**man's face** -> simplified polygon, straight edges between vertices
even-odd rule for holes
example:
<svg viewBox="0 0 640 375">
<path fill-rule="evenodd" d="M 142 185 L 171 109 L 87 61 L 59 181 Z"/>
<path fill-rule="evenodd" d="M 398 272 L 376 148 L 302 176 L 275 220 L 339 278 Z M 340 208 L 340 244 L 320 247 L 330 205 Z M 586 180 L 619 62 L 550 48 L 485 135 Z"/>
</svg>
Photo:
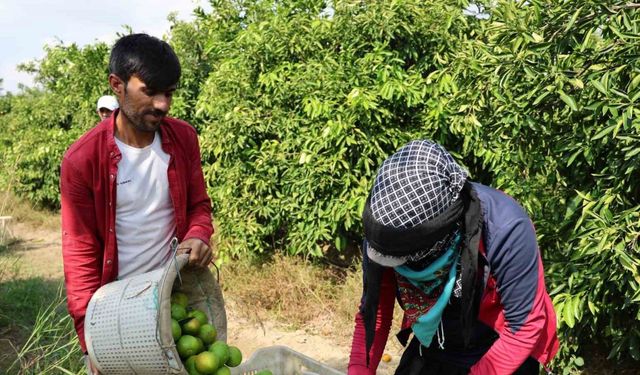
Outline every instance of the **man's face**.
<svg viewBox="0 0 640 375">
<path fill-rule="evenodd" d="M 161 90 L 155 90 L 148 87 L 144 82 L 134 75 L 132 76 L 124 87 L 124 92 L 120 100 L 121 106 L 120 113 L 122 113 L 136 130 L 146 132 L 153 132 L 157 131 L 162 121 L 169 111 L 176 85 L 173 85 L 168 88 Z"/>
<path fill-rule="evenodd" d="M 111 115 L 113 111 L 109 109 L 103 107 L 98 110 L 98 113 L 101 120 L 103 120 L 107 118 Z"/>
</svg>

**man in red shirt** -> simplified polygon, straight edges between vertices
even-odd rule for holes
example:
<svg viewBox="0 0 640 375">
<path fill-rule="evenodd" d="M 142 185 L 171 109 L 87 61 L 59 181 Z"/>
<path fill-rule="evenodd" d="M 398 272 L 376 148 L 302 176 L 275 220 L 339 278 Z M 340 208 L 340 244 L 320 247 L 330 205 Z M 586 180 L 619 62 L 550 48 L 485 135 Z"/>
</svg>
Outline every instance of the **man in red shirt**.
<svg viewBox="0 0 640 375">
<path fill-rule="evenodd" d="M 166 42 L 145 34 L 131 34 L 118 40 L 111 51 L 109 83 L 121 107 L 76 141 L 65 153 L 61 167 L 62 245 L 68 309 L 74 321 L 82 349 L 86 353 L 84 334 L 84 319 L 88 302 L 97 289 L 114 280 L 132 276 L 162 267 L 170 257 L 169 243 L 174 236 L 180 241 L 179 249 L 190 253 L 189 264 L 206 267 L 214 257 L 208 243 L 213 232 L 210 200 L 207 194 L 201 164 L 197 134 L 194 128 L 185 122 L 167 117 L 181 71 L 177 56 Z M 95 366 L 89 363 L 89 371 L 96 373 Z"/>
</svg>

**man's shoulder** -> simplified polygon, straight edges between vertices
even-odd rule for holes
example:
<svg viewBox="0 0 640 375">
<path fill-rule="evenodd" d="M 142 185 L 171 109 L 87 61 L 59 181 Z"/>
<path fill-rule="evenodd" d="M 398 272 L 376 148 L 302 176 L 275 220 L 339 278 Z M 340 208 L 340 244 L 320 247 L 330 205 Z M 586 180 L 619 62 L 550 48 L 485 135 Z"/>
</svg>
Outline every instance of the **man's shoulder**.
<svg viewBox="0 0 640 375">
<path fill-rule="evenodd" d="M 182 134 L 197 135 L 197 133 L 194 127 L 186 121 L 175 118 L 167 117 L 166 116 L 165 121 L 171 130 L 172 131 L 178 134 Z"/>
<path fill-rule="evenodd" d="M 64 155 L 63 160 L 67 160 L 84 159 L 98 151 L 99 147 L 97 146 L 102 142 L 106 142 L 106 138 L 105 135 L 107 131 L 106 120 L 105 120 L 86 132 L 79 138 L 69 146 Z"/>
</svg>

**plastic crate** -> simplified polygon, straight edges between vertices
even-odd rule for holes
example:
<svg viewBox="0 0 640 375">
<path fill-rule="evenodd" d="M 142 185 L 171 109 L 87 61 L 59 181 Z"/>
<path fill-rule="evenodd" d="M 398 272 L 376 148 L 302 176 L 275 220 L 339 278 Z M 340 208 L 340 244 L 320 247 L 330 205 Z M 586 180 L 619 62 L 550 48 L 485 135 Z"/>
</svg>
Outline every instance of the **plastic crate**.
<svg viewBox="0 0 640 375">
<path fill-rule="evenodd" d="M 270 370 L 275 375 L 344 375 L 344 373 L 330 367 L 308 357 L 285 346 L 273 346 L 257 350 L 250 358 L 237 367 L 231 369 L 231 375 L 253 375 L 262 370 Z"/>
</svg>

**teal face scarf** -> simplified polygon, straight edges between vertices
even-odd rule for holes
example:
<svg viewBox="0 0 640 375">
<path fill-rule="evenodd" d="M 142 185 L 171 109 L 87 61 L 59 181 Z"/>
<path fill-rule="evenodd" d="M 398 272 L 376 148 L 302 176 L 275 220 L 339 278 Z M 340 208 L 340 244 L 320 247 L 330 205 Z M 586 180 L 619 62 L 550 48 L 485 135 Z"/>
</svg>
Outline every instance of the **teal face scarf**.
<svg viewBox="0 0 640 375">
<path fill-rule="evenodd" d="M 394 268 L 396 272 L 405 278 L 414 286 L 419 289 L 427 296 L 435 299 L 437 296 L 430 296 L 437 288 L 440 284 L 442 272 L 448 272 L 441 295 L 437 297 L 437 301 L 423 314 L 418 317 L 412 325 L 412 329 L 415 335 L 424 347 L 429 347 L 441 321 L 443 312 L 450 299 L 455 284 L 457 264 L 460 254 L 458 248 L 461 240 L 461 236 L 458 232 L 447 251 L 424 269 L 420 271 L 416 271 L 405 265 L 399 266 Z"/>
</svg>

